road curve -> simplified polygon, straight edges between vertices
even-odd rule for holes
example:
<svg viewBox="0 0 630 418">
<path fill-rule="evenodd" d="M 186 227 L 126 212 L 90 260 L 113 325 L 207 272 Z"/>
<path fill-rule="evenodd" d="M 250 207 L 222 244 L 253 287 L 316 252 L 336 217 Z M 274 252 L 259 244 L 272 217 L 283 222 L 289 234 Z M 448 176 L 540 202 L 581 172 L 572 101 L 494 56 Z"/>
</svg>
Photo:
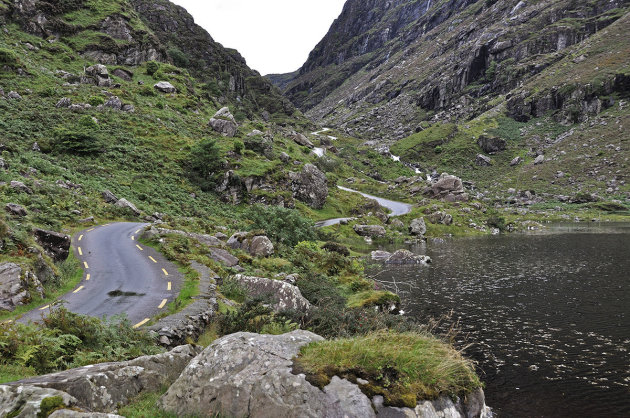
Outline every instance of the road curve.
<svg viewBox="0 0 630 418">
<path fill-rule="evenodd" d="M 167 262 L 161 254 L 137 241 L 139 232 L 147 224 L 135 223 L 113 223 L 87 229 L 76 234 L 73 238 L 73 249 L 84 270 L 83 279 L 76 289 L 61 297 L 66 302 L 65 307 L 72 312 L 97 317 L 125 314 L 134 326 L 140 327 L 164 309 L 177 295 L 183 279 L 182 275 L 172 263 Z M 22 316 L 19 322 L 36 321 L 49 312 L 50 306 L 43 306 Z"/>
<path fill-rule="evenodd" d="M 390 210 L 391 211 L 390 216 L 401 216 L 410 213 L 413 207 L 413 205 L 401 202 L 394 201 L 374 196 L 341 186 L 336 186 L 341 190 L 349 192 L 358 193 L 367 198 L 375 200 L 382 206 Z M 338 224 L 343 221 L 351 219 L 352 218 L 336 218 L 318 222 L 314 225 L 317 227 L 324 227 Z"/>
</svg>

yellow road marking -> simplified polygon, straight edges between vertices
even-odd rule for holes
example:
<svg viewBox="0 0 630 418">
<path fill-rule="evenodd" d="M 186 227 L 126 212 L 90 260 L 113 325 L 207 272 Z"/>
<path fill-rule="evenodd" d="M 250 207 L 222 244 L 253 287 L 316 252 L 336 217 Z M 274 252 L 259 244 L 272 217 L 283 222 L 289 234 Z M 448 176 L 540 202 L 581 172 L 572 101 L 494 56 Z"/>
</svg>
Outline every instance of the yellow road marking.
<svg viewBox="0 0 630 418">
<path fill-rule="evenodd" d="M 50 305 L 47 305 L 38 309 L 41 311 L 47 309 L 51 306 Z"/>
<path fill-rule="evenodd" d="M 85 269 L 88 269 L 89 267 L 87 262 L 85 261 L 84 260 L 84 265 Z"/>
<path fill-rule="evenodd" d="M 81 257 L 83 255 L 81 247 L 78 247 L 78 252 Z"/>
<path fill-rule="evenodd" d="M 75 294 L 79 292 L 83 289 L 84 289 L 84 286 L 80 286 L 80 287 L 76 289 L 73 293 Z"/>
<path fill-rule="evenodd" d="M 167 276 L 169 275 L 167 271 L 165 270 L 167 269 L 162 268 L 162 270 L 166 277 Z"/>
<path fill-rule="evenodd" d="M 148 258 L 155 263 L 157 263 L 157 261 L 151 256 L 148 257 Z"/>
<path fill-rule="evenodd" d="M 86 279 L 86 281 L 89 281 L 91 277 L 90 274 L 87 274 Z"/>
<path fill-rule="evenodd" d="M 138 234 L 140 231 L 140 229 L 139 229 L 135 231 L 135 234 Z"/>
<path fill-rule="evenodd" d="M 164 308 L 164 307 L 166 304 L 168 300 L 166 299 L 164 299 L 158 307 L 160 309 Z"/>
<path fill-rule="evenodd" d="M 131 236 L 131 240 L 135 240 L 135 237 L 133 236 Z"/>
<path fill-rule="evenodd" d="M 143 249 L 140 245 L 136 245 L 137 248 L 141 251 L 143 251 Z"/>
<path fill-rule="evenodd" d="M 96 228 L 92 228 L 87 231 L 88 232 L 90 232 L 94 230 Z"/>
<path fill-rule="evenodd" d="M 170 282 L 168 282 L 167 286 L 167 290 L 170 291 L 171 291 L 172 287 L 172 283 Z"/>
<path fill-rule="evenodd" d="M 80 235 L 78 239 L 78 241 L 81 241 L 83 237 L 83 235 Z"/>
<path fill-rule="evenodd" d="M 150 319 L 149 318 L 145 318 L 145 319 L 133 326 L 133 329 L 136 329 L 140 327 L 150 321 Z"/>
</svg>

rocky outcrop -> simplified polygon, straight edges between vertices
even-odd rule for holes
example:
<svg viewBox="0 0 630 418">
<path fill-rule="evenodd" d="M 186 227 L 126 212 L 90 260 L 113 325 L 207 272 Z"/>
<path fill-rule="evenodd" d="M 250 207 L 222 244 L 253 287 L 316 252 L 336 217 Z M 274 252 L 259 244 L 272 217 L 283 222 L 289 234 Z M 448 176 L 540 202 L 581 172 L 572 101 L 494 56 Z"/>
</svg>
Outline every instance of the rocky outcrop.
<svg viewBox="0 0 630 418">
<path fill-rule="evenodd" d="M 35 275 L 29 271 L 24 271 L 19 265 L 12 263 L 4 263 L 0 265 L 0 311 L 12 311 L 18 306 L 29 303 L 35 295 L 43 298 L 43 288 L 41 283 Z"/>
<path fill-rule="evenodd" d="M 64 392 L 75 398 L 77 405 L 90 411 L 99 412 L 115 412 L 117 408 L 126 404 L 134 397 L 143 392 L 153 392 L 175 381 L 187 365 L 200 353 L 200 349 L 191 345 L 177 347 L 169 352 L 157 355 L 140 357 L 129 361 L 117 363 L 106 363 L 83 367 L 62 372 L 26 379 L 8 384 L 13 387 L 32 386 L 48 390 L 53 389 Z"/>
<path fill-rule="evenodd" d="M 159 400 L 159 407 L 178 416 L 188 416 L 213 417 L 217 414 L 239 417 L 302 417 L 357 418 L 394 417 L 427 418 L 443 417 L 456 418 L 489 418 L 493 415 L 486 406 L 483 392 L 479 390 L 462 398 L 451 399 L 444 396 L 434 401 L 420 402 L 415 409 L 387 407 L 380 395 L 371 399 L 362 392 L 358 385 L 336 376 L 322 390 L 309 383 L 303 374 L 295 374 L 293 370 L 293 360 L 303 345 L 324 340 L 315 334 L 301 330 L 277 336 L 242 333 L 232 334 L 217 340 L 192 361 L 177 380 Z"/>
<path fill-rule="evenodd" d="M 215 131 L 225 136 L 230 137 L 234 137 L 238 130 L 238 125 L 233 115 L 230 113 L 229 108 L 225 107 L 215 113 L 215 115 L 211 118 L 209 122 L 209 126 Z"/>
<path fill-rule="evenodd" d="M 439 211 L 433 213 L 428 216 L 429 221 L 434 224 L 442 224 L 448 226 L 452 224 L 453 223 L 453 219 L 452 215 L 449 214 L 444 212 Z"/>
<path fill-rule="evenodd" d="M 425 195 L 435 198 L 453 202 L 458 201 L 468 201 L 468 195 L 464 189 L 462 180 L 458 177 L 443 173 L 434 183 L 424 191 Z"/>
<path fill-rule="evenodd" d="M 353 228 L 356 233 L 361 236 L 366 237 L 374 238 L 383 237 L 386 235 L 386 231 L 384 227 L 379 225 L 360 225 L 356 224 Z"/>
<path fill-rule="evenodd" d="M 311 308 L 310 303 L 302 295 L 299 289 L 295 286 L 285 282 L 271 279 L 241 275 L 235 275 L 232 279 L 246 290 L 249 295 L 253 297 L 260 297 L 271 300 L 274 311 L 278 312 L 291 311 L 307 314 Z"/>
<path fill-rule="evenodd" d="M 290 172 L 289 176 L 291 183 L 291 187 L 294 198 L 303 202 L 315 209 L 321 209 L 324 205 L 328 196 L 328 182 L 325 174 L 312 164 L 306 164 L 300 173 Z"/>
<path fill-rule="evenodd" d="M 47 254 L 56 262 L 60 262 L 65 261 L 68 257 L 71 243 L 71 239 L 68 235 L 36 228 L 34 231 L 34 235 L 37 241 L 44 249 Z"/>
<path fill-rule="evenodd" d="M 0 417 L 30 418 L 48 415 L 40 415 L 51 411 L 42 411 L 42 403 L 45 399 L 54 398 L 58 398 L 62 406 L 75 407 L 78 403 L 76 399 L 65 392 L 49 388 L 43 388 L 27 385 L 17 385 L 13 386 L 5 385 L 0 385 Z"/>
<path fill-rule="evenodd" d="M 5 207 L 6 212 L 13 216 L 22 217 L 27 216 L 28 213 L 24 207 L 20 205 L 12 203 L 8 203 Z"/>
<path fill-rule="evenodd" d="M 505 150 L 507 146 L 507 143 L 505 139 L 497 137 L 490 137 L 481 135 L 477 141 L 478 144 L 482 150 L 486 153 L 490 154 L 494 154 Z"/>
<path fill-rule="evenodd" d="M 271 256 L 274 252 L 274 247 L 272 242 L 267 236 L 261 235 L 255 235 L 245 232 L 236 232 L 228 239 L 227 244 L 231 249 L 239 249 L 246 252 L 255 257 L 266 257 Z"/>
</svg>

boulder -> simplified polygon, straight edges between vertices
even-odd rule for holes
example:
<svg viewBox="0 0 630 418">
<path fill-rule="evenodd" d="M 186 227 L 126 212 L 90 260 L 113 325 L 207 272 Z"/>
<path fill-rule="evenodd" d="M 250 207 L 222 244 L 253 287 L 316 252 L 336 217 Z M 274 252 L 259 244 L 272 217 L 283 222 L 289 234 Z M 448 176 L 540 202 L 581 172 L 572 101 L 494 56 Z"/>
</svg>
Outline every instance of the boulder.
<svg viewBox="0 0 630 418">
<path fill-rule="evenodd" d="M 377 261 L 385 261 L 390 258 L 392 254 L 386 251 L 378 250 L 376 251 L 372 251 L 371 255 L 371 259 Z"/>
<path fill-rule="evenodd" d="M 215 114 L 210 120 L 208 125 L 214 130 L 224 136 L 230 137 L 234 137 L 238 130 L 238 125 L 234 117 L 230 112 L 228 107 L 224 107 L 217 112 Z"/>
<path fill-rule="evenodd" d="M 32 190 L 22 182 L 18 181 L 11 181 L 9 185 L 13 189 L 20 192 L 28 194 L 32 194 Z"/>
<path fill-rule="evenodd" d="M 400 249 L 393 253 L 385 262 L 387 264 L 401 265 L 418 264 L 427 264 L 431 262 L 431 258 L 424 256 L 419 256 L 414 254 L 410 251 L 404 249 Z"/>
<path fill-rule="evenodd" d="M 5 207 L 5 210 L 10 214 L 14 216 L 17 216 L 22 217 L 27 216 L 27 212 L 25 208 L 20 205 L 12 203 L 8 203 Z"/>
<path fill-rule="evenodd" d="M 132 81 L 133 75 L 133 73 L 127 70 L 119 68 L 116 69 L 112 71 L 112 75 L 116 76 L 124 80 L 125 81 Z"/>
<path fill-rule="evenodd" d="M 314 148 L 314 144 L 307 138 L 303 134 L 297 133 L 292 136 L 294 142 L 295 142 L 299 145 L 308 147 L 309 148 Z"/>
<path fill-rule="evenodd" d="M 478 154 L 476 158 L 475 163 L 478 166 L 491 166 L 492 164 L 492 162 L 491 158 L 481 154 Z"/>
<path fill-rule="evenodd" d="M 136 208 L 136 206 L 127 200 L 123 198 L 121 198 L 114 204 L 119 207 L 128 209 L 132 211 L 135 215 L 140 215 L 140 211 Z"/>
<path fill-rule="evenodd" d="M 239 259 L 231 254 L 225 250 L 220 248 L 216 248 L 212 247 L 210 250 L 210 257 L 215 261 L 223 264 L 227 267 L 236 267 L 239 263 Z"/>
<path fill-rule="evenodd" d="M 66 407 L 74 407 L 77 403 L 77 399 L 64 392 L 49 388 L 43 388 L 25 385 L 12 386 L 8 385 L 0 385 L 0 417 L 9 417 L 29 418 L 43 416 L 47 416 L 41 409 L 42 403 L 44 399 L 56 397 L 60 398 L 62 404 Z"/>
<path fill-rule="evenodd" d="M 282 162 L 285 163 L 285 164 L 290 162 L 291 161 L 291 157 L 285 152 L 282 152 L 279 157 Z"/>
<path fill-rule="evenodd" d="M 121 100 L 116 96 L 112 96 L 105 102 L 104 106 L 115 110 L 121 110 L 123 105 Z"/>
<path fill-rule="evenodd" d="M 447 226 L 451 225 L 453 222 L 453 216 L 444 212 L 435 212 L 428 216 L 430 222 L 434 224 L 443 224 Z"/>
<path fill-rule="evenodd" d="M 523 160 L 520 156 L 517 156 L 511 161 L 510 166 L 516 166 L 520 164 Z"/>
<path fill-rule="evenodd" d="M 252 133 L 248 134 L 244 141 L 244 148 L 266 156 L 271 158 L 273 151 L 273 141 L 272 137 L 263 135 L 263 133 L 259 131 L 253 131 Z"/>
<path fill-rule="evenodd" d="M 65 261 L 68 257 L 71 243 L 71 239 L 68 235 L 36 228 L 34 232 L 35 237 L 38 242 L 44 249 L 47 254 L 56 262 L 60 262 Z"/>
<path fill-rule="evenodd" d="M 505 150 L 507 146 L 507 143 L 505 139 L 497 137 L 488 137 L 483 135 L 479 137 L 477 142 L 480 147 L 485 153 L 492 154 Z"/>
<path fill-rule="evenodd" d="M 431 191 L 434 196 L 438 196 L 453 193 L 464 193 L 464 189 L 462 180 L 455 176 L 449 175 L 445 173 L 441 175 L 439 179 L 431 185 Z"/>
<path fill-rule="evenodd" d="M 302 295 L 299 289 L 295 286 L 285 282 L 271 279 L 241 275 L 234 275 L 234 280 L 246 290 L 250 296 L 268 297 L 272 301 L 274 310 L 278 312 L 287 311 L 294 311 L 302 313 L 307 313 L 311 308 L 310 303 Z"/>
<path fill-rule="evenodd" d="M 394 228 L 404 228 L 405 225 L 404 224 L 400 219 L 396 219 L 396 218 L 390 220 L 390 226 Z"/>
<path fill-rule="evenodd" d="M 315 209 L 321 209 L 325 204 L 328 194 L 328 185 L 326 175 L 312 164 L 306 164 L 301 173 L 290 172 L 289 177 L 291 181 L 291 186 L 294 198 L 303 202 Z"/>
<path fill-rule="evenodd" d="M 7 96 L 9 99 L 20 100 L 22 99 L 21 95 L 15 91 L 10 91 L 7 95 Z"/>
<path fill-rule="evenodd" d="M 5 170 L 7 170 L 9 167 L 5 160 L 2 158 L 0 158 L 0 169 Z"/>
<path fill-rule="evenodd" d="M 104 190 L 102 193 L 103 201 L 104 199 L 105 203 L 115 203 L 119 200 L 112 192 L 108 190 Z"/>
<path fill-rule="evenodd" d="M 169 94 L 170 93 L 176 93 L 176 88 L 170 83 L 166 81 L 160 81 L 154 85 L 154 88 L 160 92 Z"/>
<path fill-rule="evenodd" d="M 545 160 L 545 156 L 543 155 L 538 155 L 534 161 L 534 165 L 538 165 L 543 164 Z"/>
<path fill-rule="evenodd" d="M 55 106 L 55 107 L 60 108 L 67 108 L 72 105 L 72 102 L 70 98 L 65 97 L 61 99 L 60 99 Z"/>
<path fill-rule="evenodd" d="M 109 74 L 108 70 L 106 66 L 101 64 L 96 64 L 85 69 L 85 73 L 90 76 L 94 77 L 109 78 Z"/>
<path fill-rule="evenodd" d="M 18 306 L 26 304 L 30 302 L 34 294 L 43 297 L 43 288 L 41 283 L 35 275 L 29 271 L 23 272 L 22 268 L 16 264 L 12 263 L 4 263 L 0 265 L 0 311 L 12 311 Z"/>
<path fill-rule="evenodd" d="M 378 237 L 383 237 L 386 235 L 386 231 L 384 227 L 377 225 L 355 225 L 353 228 L 356 233 L 361 236 L 373 238 Z"/>
<path fill-rule="evenodd" d="M 256 236 L 251 239 L 249 246 L 249 251 L 250 255 L 257 257 L 267 257 L 271 256 L 274 252 L 274 245 L 268 237 L 264 236 Z"/>
<path fill-rule="evenodd" d="M 54 389 L 62 391 L 76 398 L 77 405 L 88 410 L 96 412 L 115 412 L 118 407 L 126 405 L 134 397 L 143 392 L 153 392 L 175 381 L 181 372 L 201 351 L 197 346 L 185 345 L 176 348 L 169 352 L 152 356 L 144 356 L 130 361 L 114 363 L 104 363 L 26 379 L 9 384 L 14 387 L 28 385 L 48 389 Z"/>
<path fill-rule="evenodd" d="M 411 225 L 410 223 L 409 231 L 411 235 L 422 236 L 426 234 L 427 230 L 426 224 L 424 218 L 415 218 L 417 219 L 412 220 Z"/>
</svg>

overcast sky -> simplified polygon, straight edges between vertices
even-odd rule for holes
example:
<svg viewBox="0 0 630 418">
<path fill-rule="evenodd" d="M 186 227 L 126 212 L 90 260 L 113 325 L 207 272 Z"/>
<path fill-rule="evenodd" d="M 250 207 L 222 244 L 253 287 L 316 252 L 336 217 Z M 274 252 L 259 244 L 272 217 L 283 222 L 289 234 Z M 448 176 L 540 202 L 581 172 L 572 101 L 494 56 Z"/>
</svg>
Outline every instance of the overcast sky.
<svg viewBox="0 0 630 418">
<path fill-rule="evenodd" d="M 195 19 L 196 23 L 208 31 L 214 40 L 229 48 L 237 49 L 246 59 L 249 66 L 264 75 L 272 73 L 287 73 L 298 69 L 306 61 L 309 53 L 324 36 L 333 22 L 341 13 L 345 0 L 170 0 L 186 9 Z"/>
</svg>

